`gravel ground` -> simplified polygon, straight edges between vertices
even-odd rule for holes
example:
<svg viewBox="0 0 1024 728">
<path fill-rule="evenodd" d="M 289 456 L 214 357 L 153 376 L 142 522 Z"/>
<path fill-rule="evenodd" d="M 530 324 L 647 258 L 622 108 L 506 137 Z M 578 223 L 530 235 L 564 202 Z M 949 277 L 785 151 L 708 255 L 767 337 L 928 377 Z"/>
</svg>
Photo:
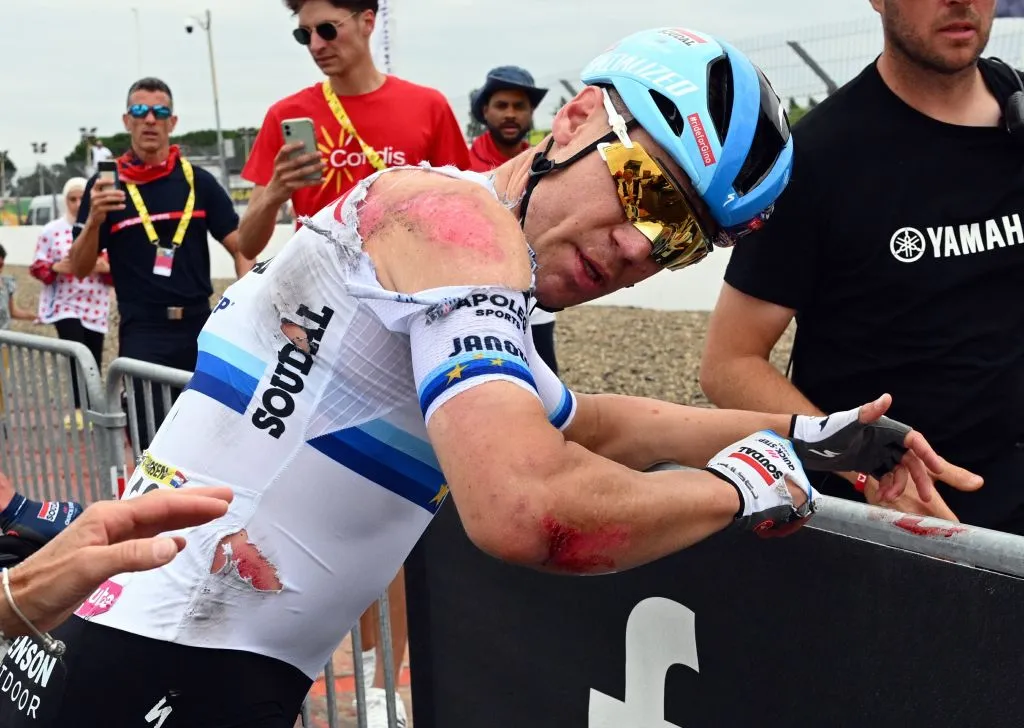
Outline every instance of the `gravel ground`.
<svg viewBox="0 0 1024 728">
<path fill-rule="evenodd" d="M 699 363 L 704 344 L 708 314 L 704 312 L 670 312 L 624 307 L 582 306 L 559 313 L 556 328 L 556 349 L 562 378 L 569 387 L 582 392 L 602 392 L 654 397 L 678 403 L 708 405 L 699 384 Z M 18 282 L 16 299 L 21 306 L 35 311 L 41 285 L 21 267 L 11 266 L 3 270 L 5 274 L 14 275 Z M 110 334 L 106 337 L 105 364 L 116 357 L 117 305 L 112 307 Z M 783 367 L 789 354 L 792 328 L 780 342 L 772 356 L 776 366 Z M 56 336 L 54 328 L 16 321 L 11 328 L 23 332 Z M 217 296 L 230 284 L 230 280 L 219 280 L 214 282 Z"/>
</svg>

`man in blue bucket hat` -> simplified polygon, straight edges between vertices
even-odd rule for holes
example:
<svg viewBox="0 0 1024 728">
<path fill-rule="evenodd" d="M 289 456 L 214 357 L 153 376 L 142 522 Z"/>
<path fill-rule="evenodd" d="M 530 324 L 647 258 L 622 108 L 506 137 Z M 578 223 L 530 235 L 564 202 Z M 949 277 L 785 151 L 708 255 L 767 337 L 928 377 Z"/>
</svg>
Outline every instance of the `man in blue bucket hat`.
<svg viewBox="0 0 1024 728">
<path fill-rule="evenodd" d="M 515 66 L 500 66 L 489 71 L 485 84 L 472 95 L 471 112 L 475 120 L 486 127 L 486 132 L 475 139 L 470 150 L 471 170 L 482 172 L 489 172 L 530 147 L 526 137 L 532 128 L 533 113 L 547 94 L 548 89 L 536 87 L 533 76 L 525 69 Z"/>
<path fill-rule="evenodd" d="M 518 66 L 500 66 L 489 71 L 484 86 L 473 93 L 471 101 L 471 112 L 476 120 L 486 127 L 486 131 L 474 140 L 469 151 L 471 170 L 488 173 L 531 147 L 526 138 L 533 126 L 533 114 L 549 90 L 536 86 L 532 74 Z M 529 318 L 532 333 L 539 355 L 556 375 L 558 370 L 555 342 L 556 315 L 536 305 Z"/>
</svg>

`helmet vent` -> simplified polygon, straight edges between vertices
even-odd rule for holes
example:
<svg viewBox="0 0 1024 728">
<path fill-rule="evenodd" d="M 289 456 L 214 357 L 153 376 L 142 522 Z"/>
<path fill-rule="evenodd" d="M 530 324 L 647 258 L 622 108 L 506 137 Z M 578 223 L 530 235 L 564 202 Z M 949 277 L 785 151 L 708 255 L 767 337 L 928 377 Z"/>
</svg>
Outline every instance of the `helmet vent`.
<svg viewBox="0 0 1024 728">
<path fill-rule="evenodd" d="M 732 69 L 728 57 L 724 55 L 709 63 L 708 74 L 708 106 L 711 118 L 721 144 L 725 143 L 730 122 L 734 96 L 734 85 Z"/>
<path fill-rule="evenodd" d="M 685 120 L 676 104 L 666 96 L 655 90 L 650 90 L 650 94 L 654 103 L 662 114 L 666 122 L 675 136 L 680 137 L 683 133 L 686 126 Z"/>
</svg>

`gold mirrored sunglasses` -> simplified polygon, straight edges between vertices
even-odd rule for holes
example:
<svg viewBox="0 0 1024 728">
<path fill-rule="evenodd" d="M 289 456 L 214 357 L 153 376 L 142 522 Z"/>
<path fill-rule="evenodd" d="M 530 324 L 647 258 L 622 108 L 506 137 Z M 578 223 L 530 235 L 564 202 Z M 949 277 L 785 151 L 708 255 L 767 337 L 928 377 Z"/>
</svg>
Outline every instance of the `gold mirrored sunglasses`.
<svg viewBox="0 0 1024 728">
<path fill-rule="evenodd" d="M 713 248 L 710 237 L 706 233 L 693 206 L 672 174 L 637 142 L 631 139 L 631 147 L 619 142 L 598 144 L 597 150 L 606 163 L 614 181 L 619 198 L 628 221 L 652 243 L 652 256 L 659 265 L 667 269 L 676 270 L 695 264 L 708 255 Z"/>
</svg>

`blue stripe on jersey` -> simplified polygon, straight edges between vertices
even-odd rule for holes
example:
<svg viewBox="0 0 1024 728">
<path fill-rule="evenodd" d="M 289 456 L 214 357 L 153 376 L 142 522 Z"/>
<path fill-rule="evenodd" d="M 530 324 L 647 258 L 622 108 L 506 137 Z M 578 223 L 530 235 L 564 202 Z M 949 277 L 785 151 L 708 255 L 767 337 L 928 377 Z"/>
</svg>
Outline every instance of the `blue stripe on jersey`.
<svg viewBox="0 0 1024 728">
<path fill-rule="evenodd" d="M 567 421 L 572 411 L 574 402 L 572 394 L 566 386 L 562 383 L 562 395 L 560 403 L 553 413 L 549 414 L 549 420 L 553 426 L 560 429 Z"/>
<path fill-rule="evenodd" d="M 433 370 L 423 381 L 419 388 L 420 409 L 425 415 L 436 399 L 453 387 L 476 377 L 488 375 L 496 375 L 517 378 L 529 384 L 532 388 L 536 389 L 536 384 L 530 371 L 521 360 L 503 352 L 490 351 L 486 352 L 465 353 L 450 359 Z"/>
<path fill-rule="evenodd" d="M 259 381 L 265 371 L 266 363 L 259 358 L 236 345 L 208 331 L 203 330 L 198 337 L 198 351 L 204 351 L 226 362 Z"/>
<path fill-rule="evenodd" d="M 233 344 L 204 330 L 198 338 L 199 351 L 195 371 L 186 388 L 200 393 L 239 413 L 244 413 L 254 396 L 266 365 L 256 357 Z"/>
<path fill-rule="evenodd" d="M 433 514 L 441 506 L 448 491 L 444 476 L 429 444 L 382 420 L 377 420 L 323 435 L 309 441 L 309 445 L 334 461 Z"/>
</svg>

